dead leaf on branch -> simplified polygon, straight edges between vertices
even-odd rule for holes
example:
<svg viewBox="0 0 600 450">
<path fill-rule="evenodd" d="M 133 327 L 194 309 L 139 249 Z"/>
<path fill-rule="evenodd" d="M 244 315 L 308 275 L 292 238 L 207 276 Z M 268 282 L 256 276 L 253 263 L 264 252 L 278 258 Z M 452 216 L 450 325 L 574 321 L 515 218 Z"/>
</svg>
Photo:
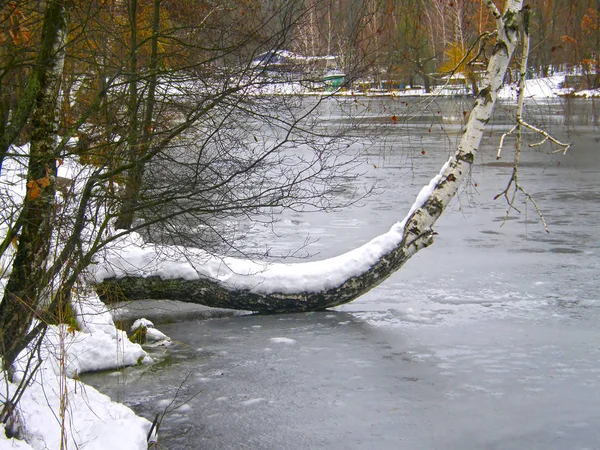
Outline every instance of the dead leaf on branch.
<svg viewBox="0 0 600 450">
<path fill-rule="evenodd" d="M 41 190 L 36 180 L 30 180 L 27 184 L 27 197 L 29 200 L 33 200 L 37 198 L 40 194 Z"/>
<path fill-rule="evenodd" d="M 47 174 L 45 177 L 40 178 L 36 180 L 37 184 L 41 187 L 48 187 L 50 184 L 50 178 Z"/>
</svg>

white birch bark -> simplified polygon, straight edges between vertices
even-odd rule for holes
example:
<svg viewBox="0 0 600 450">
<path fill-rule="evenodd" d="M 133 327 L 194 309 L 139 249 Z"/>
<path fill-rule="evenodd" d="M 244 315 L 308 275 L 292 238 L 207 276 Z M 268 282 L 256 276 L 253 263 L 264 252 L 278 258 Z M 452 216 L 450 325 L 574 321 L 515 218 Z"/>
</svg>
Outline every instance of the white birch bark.
<svg viewBox="0 0 600 450">
<path fill-rule="evenodd" d="M 489 62 L 481 90 L 476 100 L 475 105 L 469 116 L 464 133 L 454 155 L 448 160 L 446 169 L 442 173 L 442 179 L 424 205 L 415 212 L 408 222 L 406 228 L 406 235 L 412 235 L 413 239 L 408 238 L 408 242 L 415 240 L 426 230 L 432 227 L 455 194 L 469 171 L 481 141 L 485 127 L 491 117 L 496 100 L 498 92 L 502 86 L 508 66 L 518 42 L 520 14 L 523 4 L 523 0 L 507 0 L 504 14 L 496 19 L 497 25 L 497 42 Z"/>
</svg>

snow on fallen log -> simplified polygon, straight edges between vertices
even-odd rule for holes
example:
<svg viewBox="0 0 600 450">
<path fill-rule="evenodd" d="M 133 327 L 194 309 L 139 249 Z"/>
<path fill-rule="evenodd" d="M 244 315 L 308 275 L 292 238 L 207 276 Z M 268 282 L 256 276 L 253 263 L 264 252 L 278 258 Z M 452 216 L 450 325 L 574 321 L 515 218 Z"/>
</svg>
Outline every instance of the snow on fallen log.
<svg viewBox="0 0 600 450">
<path fill-rule="evenodd" d="M 389 276 L 400 261 L 408 259 L 404 231 L 407 221 L 430 197 L 442 178 L 446 165 L 420 192 L 408 215 L 404 220 L 393 225 L 390 230 L 360 247 L 339 256 L 320 261 L 292 264 L 259 262 L 243 259 L 214 256 L 200 249 L 144 244 L 140 236 L 133 233 L 116 242 L 108 251 L 103 262 L 95 267 L 94 278 L 104 291 L 116 286 L 128 299 L 155 298 L 165 298 L 202 304 L 210 306 L 270 312 L 302 311 L 326 308 L 350 301 L 368 290 Z M 430 245 L 432 232 L 428 230 L 420 243 L 412 243 L 413 247 Z"/>
<path fill-rule="evenodd" d="M 339 256 L 319 261 L 292 264 L 260 262 L 244 259 L 214 256 L 202 250 L 177 246 L 163 246 L 151 244 L 144 244 L 139 235 L 132 233 L 116 243 L 109 251 L 104 263 L 97 267 L 94 276 L 98 283 L 111 278 L 138 277 L 158 277 L 163 280 L 181 279 L 189 281 L 207 278 L 226 285 L 235 290 L 249 290 L 263 294 L 272 294 L 278 292 L 289 294 L 304 292 L 318 292 L 332 288 L 353 277 L 357 277 L 374 265 L 377 261 L 392 251 L 402 242 L 405 224 L 412 214 L 428 199 L 442 177 L 441 173 L 433 178 L 428 185 L 422 188 L 408 215 L 404 220 L 393 225 L 387 233 L 378 236 L 362 246 Z"/>
</svg>

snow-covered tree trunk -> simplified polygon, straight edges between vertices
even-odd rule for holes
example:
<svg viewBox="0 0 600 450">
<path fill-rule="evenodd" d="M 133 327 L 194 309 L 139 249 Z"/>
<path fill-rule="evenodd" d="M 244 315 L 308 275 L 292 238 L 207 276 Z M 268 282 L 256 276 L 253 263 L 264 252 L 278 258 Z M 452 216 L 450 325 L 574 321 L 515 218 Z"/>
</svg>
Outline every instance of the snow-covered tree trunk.
<svg viewBox="0 0 600 450">
<path fill-rule="evenodd" d="M 421 192 L 406 219 L 394 226 L 390 232 L 345 255 L 322 262 L 293 265 L 274 265 L 244 272 L 233 268 L 224 276 L 218 271 L 204 270 L 202 264 L 193 269 L 200 273 L 196 276 L 177 277 L 177 270 L 169 270 L 164 266 L 141 276 L 135 268 L 135 262 L 129 260 L 117 270 L 107 267 L 99 277 L 99 290 L 106 292 L 117 290 L 130 299 L 162 298 L 178 300 L 218 307 L 267 312 L 289 312 L 319 310 L 350 302 L 379 284 L 397 270 L 417 252 L 433 243 L 433 226 L 456 193 L 472 165 L 486 125 L 490 118 L 510 61 L 519 40 L 523 0 L 507 0 L 502 14 L 491 0 L 484 0 L 497 22 L 496 42 L 481 89 L 468 119 L 465 131 L 454 155 L 446 162 L 437 176 Z M 322 280 L 329 273 L 331 280 Z"/>
</svg>

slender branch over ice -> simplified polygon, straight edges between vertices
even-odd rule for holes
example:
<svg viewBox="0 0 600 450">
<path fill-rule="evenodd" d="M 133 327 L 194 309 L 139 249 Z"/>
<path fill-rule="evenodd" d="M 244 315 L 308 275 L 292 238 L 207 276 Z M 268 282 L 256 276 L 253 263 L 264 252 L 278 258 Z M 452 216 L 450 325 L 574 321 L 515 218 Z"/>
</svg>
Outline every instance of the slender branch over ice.
<svg viewBox="0 0 600 450">
<path fill-rule="evenodd" d="M 527 69 L 530 43 L 530 38 L 527 25 L 528 21 L 527 17 L 523 29 L 523 45 L 520 66 L 520 75 L 518 93 L 516 117 L 516 125 L 501 136 L 496 159 L 501 159 L 501 153 L 505 137 L 516 131 L 517 135 L 513 165 L 513 171 L 505 189 L 493 198 L 505 197 L 508 207 L 504 220 L 504 224 L 513 210 L 520 212 L 515 205 L 517 194 L 519 191 L 525 196 L 526 200 L 531 202 L 535 209 L 543 225 L 546 232 L 550 233 L 547 223 L 542 212 L 534 198 L 523 188 L 519 181 L 518 174 L 519 164 L 522 146 L 522 127 L 528 128 L 544 136 L 544 140 L 539 143 L 528 145 L 531 147 L 543 144 L 547 139 L 565 148 L 563 152 L 565 154 L 571 144 L 564 144 L 553 138 L 544 131 L 530 125 L 522 120 L 524 105 L 525 81 Z"/>
</svg>

